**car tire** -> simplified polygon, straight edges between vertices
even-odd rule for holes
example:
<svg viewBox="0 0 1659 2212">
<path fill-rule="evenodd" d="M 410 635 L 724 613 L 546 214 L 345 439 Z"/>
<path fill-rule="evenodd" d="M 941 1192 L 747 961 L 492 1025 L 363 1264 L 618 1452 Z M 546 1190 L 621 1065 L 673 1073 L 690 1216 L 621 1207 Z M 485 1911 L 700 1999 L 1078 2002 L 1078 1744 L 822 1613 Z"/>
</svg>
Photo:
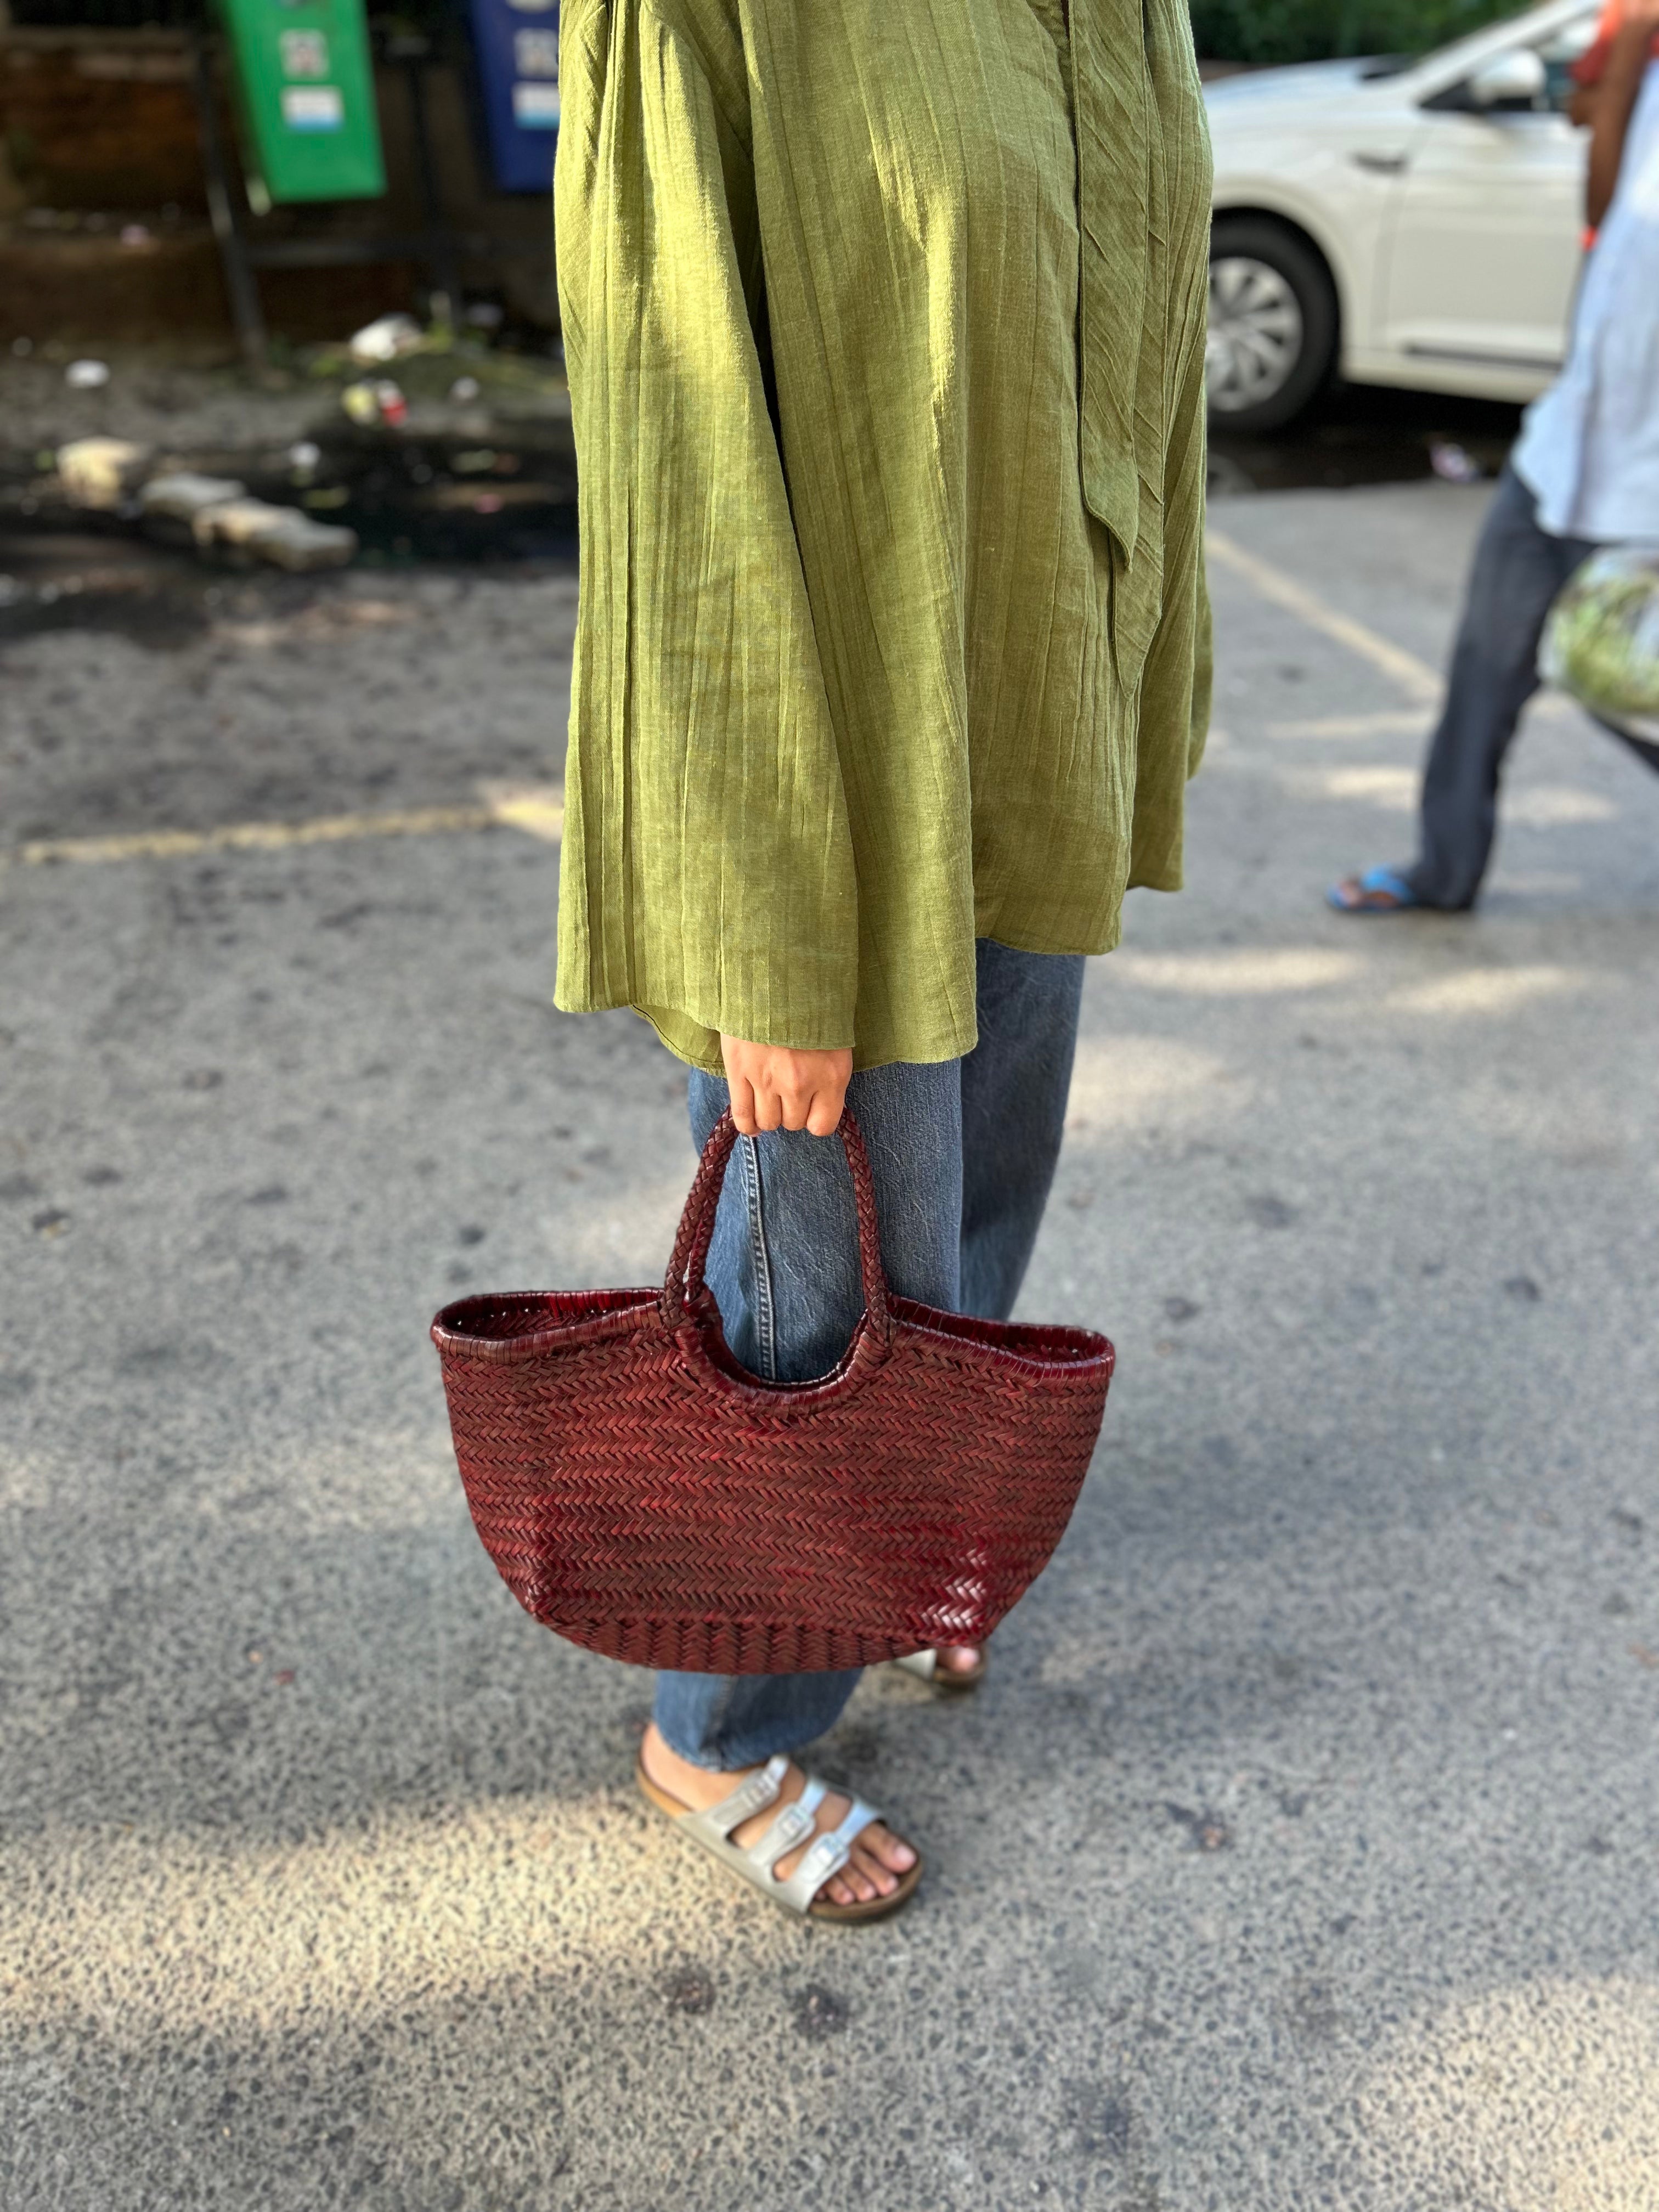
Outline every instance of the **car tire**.
<svg viewBox="0 0 1659 2212">
<path fill-rule="evenodd" d="M 1329 380 L 1336 362 L 1338 303 L 1329 270 L 1317 252 L 1295 232 L 1268 218 L 1219 216 L 1213 222 L 1210 253 L 1210 316 L 1206 363 L 1206 392 L 1211 429 L 1218 434 L 1250 434 L 1283 428 L 1303 411 Z"/>
</svg>

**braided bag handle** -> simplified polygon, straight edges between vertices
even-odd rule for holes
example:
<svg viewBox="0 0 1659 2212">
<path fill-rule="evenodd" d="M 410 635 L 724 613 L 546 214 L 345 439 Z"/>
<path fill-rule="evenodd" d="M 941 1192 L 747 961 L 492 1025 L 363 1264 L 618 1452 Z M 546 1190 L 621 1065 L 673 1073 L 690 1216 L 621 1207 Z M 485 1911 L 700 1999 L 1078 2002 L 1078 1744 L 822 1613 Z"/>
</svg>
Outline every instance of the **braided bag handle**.
<svg viewBox="0 0 1659 2212">
<path fill-rule="evenodd" d="M 738 1133 L 729 1109 L 720 1116 L 708 1140 L 681 1219 L 661 1296 L 661 1313 L 671 1329 L 686 1325 L 689 1308 L 703 1289 L 704 1269 L 714 1232 L 719 1199 Z M 851 1109 L 844 1109 L 837 1128 L 854 1182 L 866 1327 L 884 1347 L 890 1341 L 892 1326 L 881 1253 L 873 1178 L 864 1142 Z"/>
</svg>

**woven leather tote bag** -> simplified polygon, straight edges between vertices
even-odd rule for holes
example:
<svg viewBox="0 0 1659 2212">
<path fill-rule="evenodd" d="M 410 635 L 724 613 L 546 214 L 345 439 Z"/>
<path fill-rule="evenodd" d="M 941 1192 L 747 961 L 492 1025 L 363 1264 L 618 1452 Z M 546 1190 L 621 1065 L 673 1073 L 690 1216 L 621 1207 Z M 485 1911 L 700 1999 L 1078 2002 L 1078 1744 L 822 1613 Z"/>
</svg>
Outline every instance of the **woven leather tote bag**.
<svg viewBox="0 0 1659 2212">
<path fill-rule="evenodd" d="M 531 1615 L 566 1638 L 609 1656 L 654 1667 L 732 1674 L 796 1672 L 872 1663 L 932 1645 L 982 1643 L 1046 1565 L 1069 1519 L 1098 1433 L 1115 1355 L 1106 1338 L 1083 1330 L 985 1322 L 890 1296 L 884 1277 L 869 1159 L 850 1111 L 839 1125 L 854 1183 L 866 1312 L 835 1371 L 806 1385 L 769 1385 L 744 1370 L 730 1352 L 703 1272 L 735 1128 L 724 1115 L 705 1147 L 662 1288 L 479 1295 L 447 1305 L 434 1321 L 460 1473 L 477 1530 L 504 1580 Z"/>
</svg>

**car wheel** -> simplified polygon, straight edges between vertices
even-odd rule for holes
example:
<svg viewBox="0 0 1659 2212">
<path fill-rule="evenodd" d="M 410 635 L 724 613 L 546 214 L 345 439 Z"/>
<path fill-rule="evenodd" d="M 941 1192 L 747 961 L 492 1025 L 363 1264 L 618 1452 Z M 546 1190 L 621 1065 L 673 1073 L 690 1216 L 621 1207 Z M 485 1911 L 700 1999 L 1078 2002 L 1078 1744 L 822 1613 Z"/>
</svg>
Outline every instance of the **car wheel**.
<svg viewBox="0 0 1659 2212">
<path fill-rule="evenodd" d="M 1212 427 L 1218 431 L 1250 434 L 1281 428 L 1303 410 L 1329 379 L 1335 358 L 1338 323 L 1336 298 L 1329 272 L 1317 252 L 1296 234 L 1269 219 L 1222 217 L 1213 224 L 1209 264 L 1209 318 L 1206 354 L 1206 398 Z"/>
</svg>

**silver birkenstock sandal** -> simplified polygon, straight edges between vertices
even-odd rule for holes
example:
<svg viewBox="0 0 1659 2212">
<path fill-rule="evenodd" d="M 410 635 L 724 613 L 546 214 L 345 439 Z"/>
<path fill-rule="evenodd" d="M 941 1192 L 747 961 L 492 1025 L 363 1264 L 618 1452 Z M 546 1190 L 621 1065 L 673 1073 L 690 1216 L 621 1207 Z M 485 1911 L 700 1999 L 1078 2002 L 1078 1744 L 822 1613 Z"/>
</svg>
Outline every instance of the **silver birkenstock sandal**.
<svg viewBox="0 0 1659 2212">
<path fill-rule="evenodd" d="M 890 1663 L 938 1688 L 954 1694 L 975 1689 L 984 1679 L 988 1665 L 988 1648 L 981 1644 L 976 1666 L 965 1671 L 941 1667 L 938 1650 L 931 1648 L 904 1656 Z"/>
<path fill-rule="evenodd" d="M 697 1811 L 672 1796 L 647 1773 L 641 1760 L 636 1763 L 636 1781 L 643 1795 L 684 1834 L 760 1893 L 795 1914 L 843 1922 L 870 1921 L 886 1916 L 907 1902 L 921 1878 L 921 1858 L 902 1875 L 893 1893 L 846 1905 L 819 1899 L 817 1893 L 848 1863 L 855 1837 L 881 1814 L 848 1791 L 850 1808 L 837 1828 L 817 1837 L 787 1881 L 775 1879 L 774 1867 L 812 1834 L 817 1808 L 831 1785 L 809 1774 L 799 1798 L 782 1806 L 757 1842 L 744 1849 L 731 1841 L 731 1832 L 777 1802 L 790 1761 L 781 1753 L 750 1773 L 727 1797 L 708 1810 Z"/>
</svg>

